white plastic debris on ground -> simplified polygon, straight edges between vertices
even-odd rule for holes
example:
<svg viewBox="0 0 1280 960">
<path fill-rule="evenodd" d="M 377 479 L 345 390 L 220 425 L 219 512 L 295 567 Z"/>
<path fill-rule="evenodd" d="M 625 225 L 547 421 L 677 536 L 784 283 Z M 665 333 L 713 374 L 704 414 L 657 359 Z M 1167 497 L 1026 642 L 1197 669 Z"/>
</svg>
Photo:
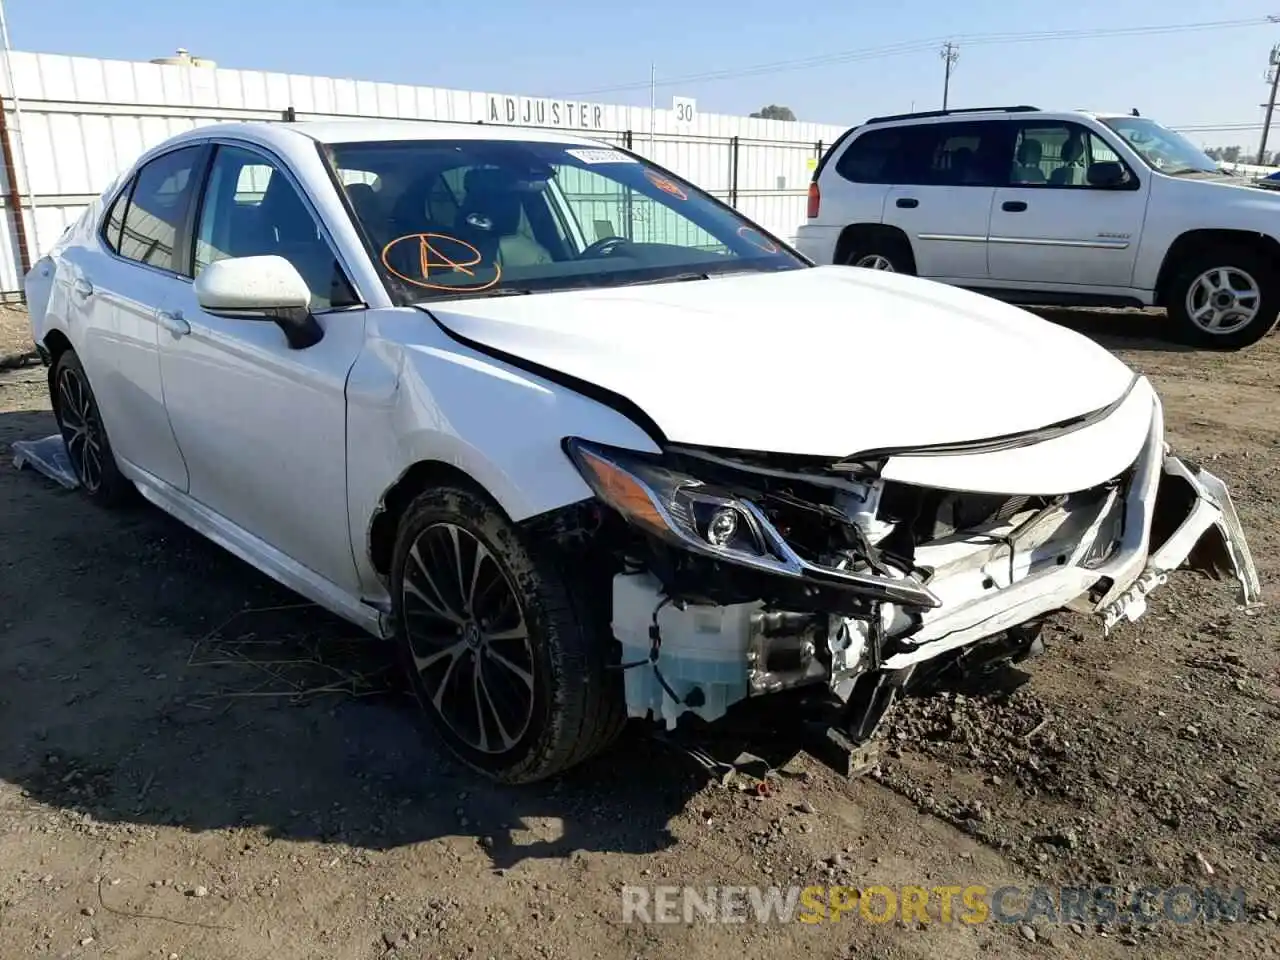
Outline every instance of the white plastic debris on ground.
<svg viewBox="0 0 1280 960">
<path fill-rule="evenodd" d="M 13 443 L 14 465 L 18 470 L 28 466 L 70 490 L 80 485 L 72 465 L 63 438 L 59 433 L 39 440 L 19 441 Z"/>
</svg>

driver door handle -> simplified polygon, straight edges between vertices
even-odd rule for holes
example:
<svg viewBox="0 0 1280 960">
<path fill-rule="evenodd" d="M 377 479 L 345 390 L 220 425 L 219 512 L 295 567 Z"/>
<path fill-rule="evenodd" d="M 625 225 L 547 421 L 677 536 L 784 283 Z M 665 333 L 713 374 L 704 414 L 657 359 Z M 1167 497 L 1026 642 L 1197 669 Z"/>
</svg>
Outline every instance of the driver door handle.
<svg viewBox="0 0 1280 960">
<path fill-rule="evenodd" d="M 190 333 L 190 326 L 183 317 L 181 311 L 170 312 L 159 310 L 156 313 L 156 319 L 160 326 L 168 330 L 176 339 Z"/>
<path fill-rule="evenodd" d="M 1002 210 L 1009 212 L 1023 212 L 1027 210 L 1028 204 L 1024 201 L 1011 200 L 1013 201 L 1006 201 L 1002 203 Z"/>
<path fill-rule="evenodd" d="M 82 278 L 76 280 L 73 285 L 74 292 L 82 299 L 88 299 L 94 292 L 94 288 L 92 283 L 86 279 Z"/>
</svg>

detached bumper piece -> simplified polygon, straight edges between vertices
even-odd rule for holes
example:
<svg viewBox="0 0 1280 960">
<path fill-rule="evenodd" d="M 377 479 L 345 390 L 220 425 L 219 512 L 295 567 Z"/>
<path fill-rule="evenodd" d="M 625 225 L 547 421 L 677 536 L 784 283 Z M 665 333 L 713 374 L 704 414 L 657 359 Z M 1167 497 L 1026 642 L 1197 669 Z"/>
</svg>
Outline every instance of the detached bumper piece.
<svg viewBox="0 0 1280 960">
<path fill-rule="evenodd" d="M 1135 621 L 1146 612 L 1148 595 L 1167 581 L 1170 572 L 1185 566 L 1218 579 L 1234 578 L 1240 587 L 1239 602 L 1246 607 L 1260 603 L 1261 591 L 1257 570 L 1233 501 L 1223 481 L 1197 464 L 1165 455 L 1152 524 L 1152 537 L 1146 564 L 1139 575 L 1116 597 L 1097 608 L 1107 633 L 1122 621 Z"/>
</svg>

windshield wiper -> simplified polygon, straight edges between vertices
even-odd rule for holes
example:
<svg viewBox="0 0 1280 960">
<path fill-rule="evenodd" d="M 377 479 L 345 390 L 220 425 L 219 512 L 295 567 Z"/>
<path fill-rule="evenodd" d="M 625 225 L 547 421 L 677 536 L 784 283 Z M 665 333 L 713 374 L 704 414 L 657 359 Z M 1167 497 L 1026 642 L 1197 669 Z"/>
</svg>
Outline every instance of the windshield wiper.
<svg viewBox="0 0 1280 960">
<path fill-rule="evenodd" d="M 521 288 L 498 288 L 481 291 L 474 291 L 460 290 L 447 293 L 441 292 L 437 295 L 410 301 L 416 305 L 422 306 L 437 302 L 454 300 L 483 299 L 494 297 L 519 296 L 530 295 L 538 291 Z"/>
<path fill-rule="evenodd" d="M 636 281 L 626 283 L 618 284 L 620 286 L 647 285 L 676 282 L 683 282 L 710 279 L 710 274 L 703 272 L 688 272 L 660 278 Z"/>
</svg>

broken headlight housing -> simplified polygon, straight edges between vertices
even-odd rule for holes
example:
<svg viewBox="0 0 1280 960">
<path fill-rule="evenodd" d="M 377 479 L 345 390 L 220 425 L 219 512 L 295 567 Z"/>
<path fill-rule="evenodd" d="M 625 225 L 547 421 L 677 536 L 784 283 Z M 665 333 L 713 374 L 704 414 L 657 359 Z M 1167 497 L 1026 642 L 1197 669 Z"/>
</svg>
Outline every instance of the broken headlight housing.
<svg viewBox="0 0 1280 960">
<path fill-rule="evenodd" d="M 920 607 L 934 607 L 941 604 L 934 594 L 913 576 L 891 577 L 839 569 L 805 561 L 793 550 L 754 503 L 683 473 L 673 471 L 656 458 L 587 442 L 577 438 L 565 439 L 565 450 L 596 496 L 629 522 L 665 542 L 697 554 L 768 573 L 851 589 L 872 599 Z"/>
<path fill-rule="evenodd" d="M 597 495 L 630 522 L 668 542 L 709 555 L 784 561 L 776 551 L 770 550 L 759 512 L 727 491 L 708 485 L 693 477 L 673 471 L 654 461 L 570 438 L 565 447 L 578 470 Z"/>
</svg>

